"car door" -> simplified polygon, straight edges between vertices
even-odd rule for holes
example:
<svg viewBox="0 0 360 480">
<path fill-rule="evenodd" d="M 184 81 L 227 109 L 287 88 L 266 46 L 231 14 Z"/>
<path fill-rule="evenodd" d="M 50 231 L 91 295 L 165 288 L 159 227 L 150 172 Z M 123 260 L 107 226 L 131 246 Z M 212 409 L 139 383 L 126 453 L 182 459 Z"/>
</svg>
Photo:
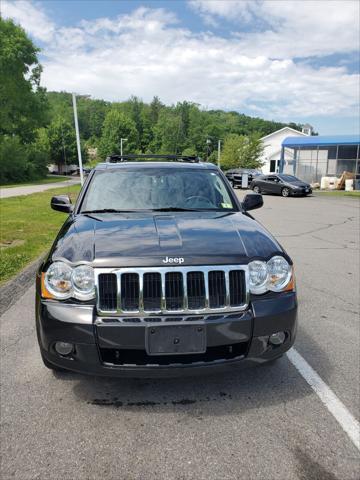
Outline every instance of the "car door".
<svg viewBox="0 0 360 480">
<path fill-rule="evenodd" d="M 272 185 L 273 193 L 280 194 L 281 194 L 281 191 L 283 183 L 281 179 L 277 176 L 274 176 L 273 184 Z"/>
<path fill-rule="evenodd" d="M 268 175 L 270 176 L 265 177 L 263 184 L 261 187 L 261 190 L 267 193 L 276 193 L 276 183 L 275 181 L 276 177 L 274 176 Z"/>
</svg>

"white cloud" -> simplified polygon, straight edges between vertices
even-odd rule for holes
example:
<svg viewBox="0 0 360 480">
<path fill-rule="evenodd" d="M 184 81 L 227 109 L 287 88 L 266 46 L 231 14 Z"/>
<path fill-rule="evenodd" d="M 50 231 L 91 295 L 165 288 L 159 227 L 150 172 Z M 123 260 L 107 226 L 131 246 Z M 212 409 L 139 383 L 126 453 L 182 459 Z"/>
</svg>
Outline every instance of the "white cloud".
<svg viewBox="0 0 360 480">
<path fill-rule="evenodd" d="M 42 10 L 38 4 L 22 0 L 16 1 L 2 0 L 1 5 L 1 13 L 4 18 L 11 18 L 21 25 L 23 28 L 35 38 L 43 41 L 47 41 L 51 40 L 56 27 L 53 23 Z"/>
<path fill-rule="evenodd" d="M 318 115 L 354 115 L 358 101 L 359 76 L 348 73 L 346 67 L 316 68 L 295 62 L 288 56 L 274 60 L 263 46 L 260 40 L 249 49 L 250 39 L 245 35 L 241 38 L 223 38 L 210 33 L 195 33 L 183 28 L 178 24 L 174 15 L 161 9 L 140 8 L 131 13 L 113 18 L 102 18 L 91 21 L 85 21 L 71 27 L 51 29 L 51 39 L 44 50 L 42 83 L 50 90 L 68 90 L 110 100 L 123 100 L 134 94 L 148 101 L 156 94 L 165 102 L 170 103 L 185 100 L 194 101 L 206 107 L 251 111 L 255 114 L 270 118 L 293 120 L 299 117 Z"/>
<path fill-rule="evenodd" d="M 249 55 L 253 55 L 260 51 L 271 58 L 288 58 L 329 55 L 329 54 L 355 51 L 359 49 L 360 35 L 360 2 L 352 0 L 329 1 L 309 0 L 298 1 L 284 0 L 189 0 L 190 7 L 204 18 L 205 22 L 213 21 L 220 25 L 220 19 L 231 22 L 234 32 L 238 37 Z M 249 32 L 249 26 L 258 25 L 257 31 Z"/>
</svg>

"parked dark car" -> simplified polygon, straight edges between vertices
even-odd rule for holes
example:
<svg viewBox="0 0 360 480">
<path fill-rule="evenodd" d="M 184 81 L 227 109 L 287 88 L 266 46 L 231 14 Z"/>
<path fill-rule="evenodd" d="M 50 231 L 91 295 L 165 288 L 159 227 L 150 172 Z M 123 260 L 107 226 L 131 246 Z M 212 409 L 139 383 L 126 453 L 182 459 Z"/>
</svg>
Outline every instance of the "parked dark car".
<svg viewBox="0 0 360 480">
<path fill-rule="evenodd" d="M 295 339 L 297 318 L 297 303 L 292 260 L 276 240 L 247 212 L 262 206 L 262 196 L 251 193 L 240 203 L 221 171 L 214 165 L 184 158 L 169 162 L 135 161 L 130 156 L 122 157 L 119 163 L 104 163 L 94 167 L 87 179 L 74 206 L 66 195 L 52 197 L 51 204 L 53 209 L 69 214 L 37 274 L 36 299 L 36 328 L 43 363 L 52 370 L 69 370 L 89 374 L 132 377 L 171 376 L 236 369 L 243 365 L 257 365 L 278 358 L 291 347 Z"/>
<path fill-rule="evenodd" d="M 284 197 L 295 196 L 305 196 L 313 193 L 310 184 L 302 181 L 295 176 L 283 174 L 269 174 L 267 175 L 262 175 L 255 178 L 251 183 L 250 188 L 256 193 L 271 193 L 281 195 Z"/>
<path fill-rule="evenodd" d="M 253 169 L 249 169 L 240 168 L 236 169 L 232 169 L 225 172 L 225 174 L 227 178 L 230 182 L 233 188 L 242 187 L 242 182 L 243 184 L 242 178 L 243 174 L 247 174 L 248 176 L 248 185 L 250 185 L 251 181 L 256 177 L 260 175 L 261 175 L 261 171 L 260 171 Z"/>
</svg>

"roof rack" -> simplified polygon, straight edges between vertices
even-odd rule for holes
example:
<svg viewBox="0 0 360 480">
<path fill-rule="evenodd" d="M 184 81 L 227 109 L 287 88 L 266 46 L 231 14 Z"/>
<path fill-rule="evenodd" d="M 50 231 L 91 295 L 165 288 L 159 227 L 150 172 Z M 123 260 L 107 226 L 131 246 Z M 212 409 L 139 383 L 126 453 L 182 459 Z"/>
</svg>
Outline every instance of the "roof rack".
<svg viewBox="0 0 360 480">
<path fill-rule="evenodd" d="M 201 158 L 197 156 L 179 155 L 166 154 L 162 155 L 150 154 L 125 154 L 127 155 L 112 154 L 106 158 L 106 163 L 117 163 L 147 159 L 164 160 L 178 162 L 199 163 L 201 160 Z"/>
</svg>

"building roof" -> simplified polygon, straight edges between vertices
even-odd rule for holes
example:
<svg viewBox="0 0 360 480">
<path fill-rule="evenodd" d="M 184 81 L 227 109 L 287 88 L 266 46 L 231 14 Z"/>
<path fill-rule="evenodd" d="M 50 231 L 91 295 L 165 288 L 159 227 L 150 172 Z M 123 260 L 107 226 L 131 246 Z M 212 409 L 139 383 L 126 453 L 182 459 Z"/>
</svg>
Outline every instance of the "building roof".
<svg viewBox="0 0 360 480">
<path fill-rule="evenodd" d="M 268 138 L 274 135 L 284 131 L 287 130 L 291 132 L 293 132 L 299 135 L 300 136 L 308 136 L 308 135 L 300 131 L 294 129 L 288 126 L 286 126 L 269 134 L 263 137 L 261 137 L 261 140 L 263 140 Z"/>
<path fill-rule="evenodd" d="M 355 145 L 360 144 L 360 134 L 356 135 L 345 135 L 323 136 L 317 136 L 295 137 L 288 137 L 283 140 L 282 145 L 284 147 L 312 146 L 321 146 L 344 145 Z"/>
</svg>

